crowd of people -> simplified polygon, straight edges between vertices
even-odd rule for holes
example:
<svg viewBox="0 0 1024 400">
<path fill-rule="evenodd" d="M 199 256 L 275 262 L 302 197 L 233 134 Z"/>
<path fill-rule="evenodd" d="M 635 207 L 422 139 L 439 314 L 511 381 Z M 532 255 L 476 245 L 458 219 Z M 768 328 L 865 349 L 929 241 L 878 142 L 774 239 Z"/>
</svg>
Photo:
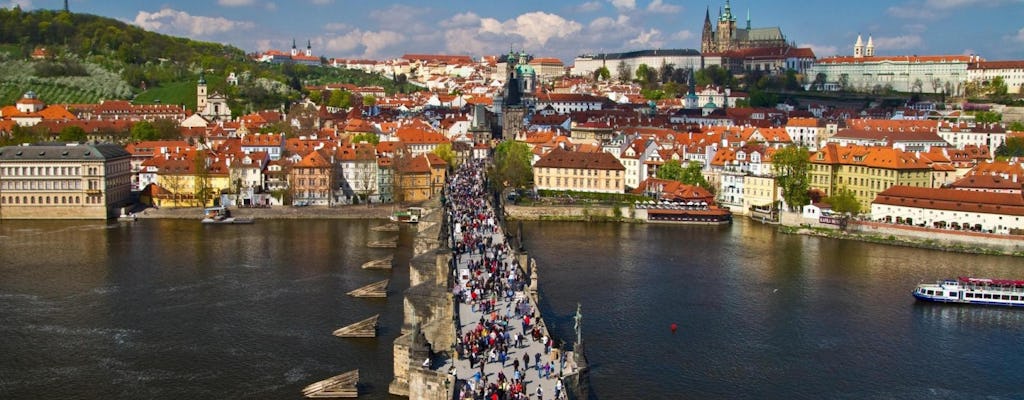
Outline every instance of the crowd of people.
<svg viewBox="0 0 1024 400">
<path fill-rule="evenodd" d="M 452 228 L 449 234 L 456 283 L 452 289 L 457 304 L 469 304 L 472 317 L 462 314 L 455 351 L 459 360 L 467 360 L 473 375 L 460 377 L 463 383 L 458 389 L 460 399 L 506 400 L 533 399 L 544 400 L 544 386 L 553 388 L 552 399 L 564 398 L 565 394 L 557 372 L 565 363 L 565 355 L 554 347 L 554 341 L 544 333 L 533 306 L 524 294 L 524 289 L 529 285 L 528 276 L 511 253 L 493 209 L 488 202 L 482 162 L 470 161 L 462 164 L 450 178 L 445 191 L 445 203 L 448 220 Z M 542 380 L 553 380 L 550 385 L 542 385 Z M 531 352 L 531 342 L 542 346 L 533 346 L 536 351 Z M 453 365 L 451 373 L 458 375 Z"/>
</svg>

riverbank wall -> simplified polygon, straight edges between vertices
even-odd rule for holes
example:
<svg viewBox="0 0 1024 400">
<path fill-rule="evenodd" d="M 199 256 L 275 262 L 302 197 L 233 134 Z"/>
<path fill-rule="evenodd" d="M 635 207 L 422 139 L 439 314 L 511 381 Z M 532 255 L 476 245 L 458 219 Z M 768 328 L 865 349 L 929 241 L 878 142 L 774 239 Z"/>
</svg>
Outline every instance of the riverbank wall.
<svg viewBox="0 0 1024 400">
<path fill-rule="evenodd" d="M 505 204 L 505 212 L 507 217 L 514 220 L 535 221 L 578 221 L 599 222 L 597 221 L 644 223 L 646 216 L 646 210 L 640 210 L 626 206 L 621 207 L 617 206 L 584 205 L 560 206 L 520 206 Z"/>
<path fill-rule="evenodd" d="M 853 240 L 883 244 L 963 253 L 1017 256 L 1024 257 L 1024 236 L 957 231 L 866 221 L 850 220 L 844 231 L 835 225 L 823 224 L 817 221 L 802 218 L 799 213 L 783 213 L 781 219 L 780 232 Z"/>
<path fill-rule="evenodd" d="M 375 205 L 371 207 L 364 205 L 348 205 L 332 207 L 317 206 L 297 207 L 284 206 L 265 208 L 230 208 L 232 216 L 259 219 L 388 219 L 396 208 L 382 205 Z M 148 208 L 131 214 L 140 219 L 189 219 L 200 220 L 203 216 L 203 208 Z"/>
</svg>

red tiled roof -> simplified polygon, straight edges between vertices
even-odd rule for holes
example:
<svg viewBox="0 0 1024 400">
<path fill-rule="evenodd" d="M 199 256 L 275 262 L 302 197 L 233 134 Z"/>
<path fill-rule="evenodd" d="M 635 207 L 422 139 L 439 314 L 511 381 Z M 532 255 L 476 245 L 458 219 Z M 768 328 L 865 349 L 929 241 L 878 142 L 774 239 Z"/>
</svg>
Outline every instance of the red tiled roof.
<svg viewBox="0 0 1024 400">
<path fill-rule="evenodd" d="M 963 212 L 1024 216 L 1024 197 L 1018 193 L 997 193 L 950 189 L 941 189 L 905 186 L 894 186 L 878 194 L 873 203 L 888 205 Z"/>
<path fill-rule="evenodd" d="M 598 153 L 582 152 L 570 151 L 559 148 L 555 148 L 535 163 L 534 167 L 555 168 L 570 168 L 589 169 L 612 170 L 625 170 L 625 167 L 611 154 L 602 152 Z"/>
</svg>

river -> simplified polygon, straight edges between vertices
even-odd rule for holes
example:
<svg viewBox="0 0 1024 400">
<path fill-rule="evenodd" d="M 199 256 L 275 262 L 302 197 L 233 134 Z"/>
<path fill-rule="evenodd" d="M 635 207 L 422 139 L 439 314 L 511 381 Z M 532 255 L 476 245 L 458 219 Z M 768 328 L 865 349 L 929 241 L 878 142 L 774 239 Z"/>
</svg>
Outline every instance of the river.
<svg viewBox="0 0 1024 400">
<path fill-rule="evenodd" d="M 918 282 L 965 275 L 1023 279 L 1024 263 L 1018 258 L 956 254 L 776 233 L 772 228 L 741 220 L 731 226 L 715 227 L 549 222 L 524 222 L 526 247 L 540 265 L 541 310 L 556 337 L 571 340 L 576 302 L 583 304 L 583 334 L 591 367 L 592 394 L 603 399 L 639 398 L 750 399 L 773 398 L 990 398 L 1024 398 L 1024 351 L 1024 310 L 916 304 L 908 292 Z M 363 399 L 385 399 L 392 368 L 392 340 L 397 336 L 402 316 L 401 292 L 406 288 L 412 231 L 402 228 L 398 250 L 366 248 L 365 242 L 397 234 L 370 230 L 381 222 L 352 220 L 262 220 L 253 225 L 207 226 L 188 220 L 142 220 L 132 223 L 3 221 L 0 231 L 0 399 L 27 399 L 44 397 L 129 399 L 216 398 L 297 398 L 304 385 L 352 369 L 360 368 Z M 331 336 L 332 330 L 380 312 L 378 339 L 342 339 Z M 388 277 L 392 279 L 388 299 L 355 299 L 345 292 Z M 361 263 L 396 252 L 396 268 L 391 272 L 362 270 Z"/>
</svg>

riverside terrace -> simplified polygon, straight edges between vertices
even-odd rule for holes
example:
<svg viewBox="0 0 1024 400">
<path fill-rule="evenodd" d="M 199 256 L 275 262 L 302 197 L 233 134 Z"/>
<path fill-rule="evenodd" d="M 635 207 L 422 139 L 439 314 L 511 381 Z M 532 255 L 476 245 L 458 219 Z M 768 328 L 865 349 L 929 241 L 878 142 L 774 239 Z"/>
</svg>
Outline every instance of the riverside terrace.
<svg viewBox="0 0 1024 400">
<path fill-rule="evenodd" d="M 503 228 L 486 196 L 482 165 L 468 162 L 460 168 L 446 187 L 446 215 L 455 279 L 452 292 L 455 297 L 456 343 L 455 348 L 456 358 L 436 367 L 427 362 L 423 366 L 447 371 L 455 377 L 455 395 L 461 399 L 476 398 L 539 399 L 569 398 L 569 391 L 576 397 L 586 391 L 579 379 L 582 375 L 575 354 L 557 349 L 536 307 L 536 263 L 528 270 L 524 270 L 508 245 Z"/>
</svg>

